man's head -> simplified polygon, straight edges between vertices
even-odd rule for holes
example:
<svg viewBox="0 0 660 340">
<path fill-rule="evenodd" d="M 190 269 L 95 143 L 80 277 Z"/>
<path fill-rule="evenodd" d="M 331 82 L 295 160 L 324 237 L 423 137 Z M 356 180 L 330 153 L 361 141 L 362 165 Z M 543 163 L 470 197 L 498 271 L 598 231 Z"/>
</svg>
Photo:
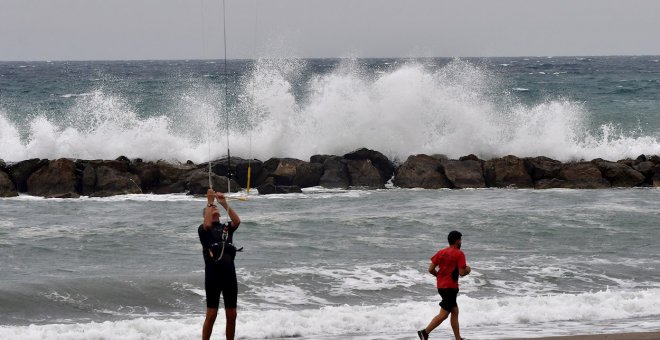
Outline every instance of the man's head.
<svg viewBox="0 0 660 340">
<path fill-rule="evenodd" d="M 453 230 L 455 231 L 451 231 L 448 235 L 448 241 L 449 245 L 453 245 L 460 249 L 462 244 L 462 235 L 460 232 Z"/>
<path fill-rule="evenodd" d="M 203 211 L 203 216 L 206 217 L 207 209 L 211 209 L 210 212 L 212 213 L 212 217 L 211 221 L 214 222 L 219 222 L 220 218 L 220 212 L 218 208 L 214 205 L 213 206 L 204 208 Z"/>
</svg>

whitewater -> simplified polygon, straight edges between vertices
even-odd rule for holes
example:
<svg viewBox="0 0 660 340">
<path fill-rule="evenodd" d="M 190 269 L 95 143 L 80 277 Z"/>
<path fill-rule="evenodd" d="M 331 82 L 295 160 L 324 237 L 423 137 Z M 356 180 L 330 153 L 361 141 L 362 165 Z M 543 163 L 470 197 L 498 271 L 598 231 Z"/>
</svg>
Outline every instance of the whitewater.
<svg viewBox="0 0 660 340">
<path fill-rule="evenodd" d="M 520 157 L 544 155 L 563 161 L 599 158 L 614 160 L 660 153 L 660 71 L 656 57 L 542 57 L 474 59 L 293 59 L 229 60 L 227 78 L 220 62 L 208 61 L 0 62 L 0 159 L 10 163 L 31 158 L 115 159 L 122 154 L 132 159 L 207 162 L 209 155 L 215 159 L 226 155 L 228 132 L 232 155 L 248 158 L 293 157 L 305 160 L 315 154 L 343 154 L 364 146 L 382 152 L 397 163 L 417 153 L 442 154 L 455 158 L 472 153 L 484 159 L 512 154 Z M 447 233 L 453 229 L 463 232 L 463 249 L 474 272 L 462 280 L 459 300 L 462 335 L 475 340 L 550 335 L 660 331 L 660 228 L 660 191 L 653 188 L 586 190 L 469 189 L 463 190 L 400 189 L 389 184 L 381 190 L 305 188 L 301 194 L 259 196 L 253 192 L 246 201 L 230 200 L 243 221 L 233 239 L 246 250 L 236 257 L 239 287 L 237 337 L 241 339 L 411 339 L 439 309 L 434 280 L 427 272 L 430 257 L 446 244 Z M 205 310 L 202 255 L 197 233 L 204 199 L 183 195 L 126 195 L 103 198 L 51 199 L 22 195 L 0 201 L 0 339 L 186 339 L 199 337 Z M 440 338 L 452 336 L 449 325 L 443 324 L 434 335 Z M 225 325 L 221 317 L 216 323 L 216 337 Z"/>
<path fill-rule="evenodd" d="M 464 251 L 474 272 L 462 280 L 459 301 L 463 334 L 472 338 L 487 339 L 566 334 L 660 330 L 657 302 L 660 298 L 660 250 L 657 225 L 660 191 L 652 189 L 568 190 L 483 189 L 479 190 L 332 190 L 311 187 L 302 194 L 255 196 L 232 204 L 243 220 L 234 241 L 246 250 L 236 258 L 239 287 L 238 339 L 290 338 L 317 339 L 409 339 L 437 313 L 439 298 L 435 290 L 435 278 L 426 272 L 431 255 L 446 244 L 446 233 L 456 228 L 464 234 Z M 196 232 L 203 199 L 180 195 L 132 195 L 111 197 L 52 200 L 22 195 L 17 198 L 0 199 L 0 271 L 0 339 L 105 339 L 192 338 L 199 335 L 205 309 L 202 254 Z M 449 325 L 441 325 L 438 336 L 451 336 Z M 217 327 L 221 330 L 225 323 L 220 317 Z"/>
<path fill-rule="evenodd" d="M 660 91 L 660 76 L 653 58 L 518 58 L 503 64 L 501 59 L 471 60 L 449 59 L 408 60 L 334 60 L 266 59 L 255 61 L 232 61 L 226 77 L 220 64 L 204 62 L 138 62 L 0 63 L 0 78 L 4 89 L 0 101 L 0 155 L 6 162 L 32 158 L 53 158 L 113 159 L 121 155 L 149 160 L 206 162 L 210 141 L 213 157 L 221 157 L 228 147 L 225 135 L 229 134 L 230 148 L 235 155 L 265 160 L 271 157 L 292 157 L 306 159 L 315 154 L 343 154 L 362 147 L 378 150 L 393 159 L 403 161 L 411 154 L 443 154 L 455 158 L 472 153 L 484 159 L 512 154 L 521 157 L 543 155 L 563 161 L 599 158 L 613 160 L 660 152 L 660 105 L 656 94 Z M 62 72 L 78 71 L 61 80 Z M 226 84 L 229 98 L 224 98 Z"/>
</svg>

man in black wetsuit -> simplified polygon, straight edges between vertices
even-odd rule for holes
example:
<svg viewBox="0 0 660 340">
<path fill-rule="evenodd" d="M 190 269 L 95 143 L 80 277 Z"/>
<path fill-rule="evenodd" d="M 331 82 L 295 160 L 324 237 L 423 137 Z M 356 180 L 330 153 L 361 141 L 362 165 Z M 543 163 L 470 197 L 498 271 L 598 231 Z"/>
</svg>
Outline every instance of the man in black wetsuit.
<svg viewBox="0 0 660 340">
<path fill-rule="evenodd" d="M 234 258 L 237 250 L 232 244 L 233 233 L 240 226 L 240 219 L 236 212 L 229 206 L 223 194 L 209 189 L 207 193 L 207 206 L 204 210 L 204 223 L 198 227 L 199 238 L 202 245 L 205 264 L 205 286 L 207 305 L 207 310 L 202 332 L 202 340 L 210 339 L 218 311 L 220 295 L 223 295 L 226 319 L 226 340 L 234 340 L 237 311 L 237 282 L 234 262 Z M 220 224 L 220 211 L 215 204 L 216 200 L 226 211 L 231 221 L 224 224 Z"/>
</svg>

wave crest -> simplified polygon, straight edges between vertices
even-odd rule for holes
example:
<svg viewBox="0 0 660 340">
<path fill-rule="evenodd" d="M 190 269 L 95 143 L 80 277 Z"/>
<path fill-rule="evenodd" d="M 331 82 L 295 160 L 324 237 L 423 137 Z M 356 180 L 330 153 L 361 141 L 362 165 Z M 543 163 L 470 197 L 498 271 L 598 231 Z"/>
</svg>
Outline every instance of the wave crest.
<svg viewBox="0 0 660 340">
<path fill-rule="evenodd" d="M 638 131 L 617 131 L 616 122 L 601 125 L 595 129 L 589 126 L 592 115 L 581 104 L 562 98 L 547 99 L 532 105 L 521 104 L 499 79 L 486 68 L 461 60 L 455 60 L 440 68 L 431 67 L 419 62 L 389 65 L 383 70 L 369 73 L 355 60 L 346 60 L 329 71 L 310 75 L 309 65 L 303 60 L 290 59 L 284 60 L 262 59 L 230 89 L 230 109 L 225 111 L 223 87 L 203 79 L 189 82 L 186 90 L 168 93 L 176 104 L 158 115 L 144 117 L 120 96 L 102 87 L 72 99 L 77 102 L 56 121 L 39 114 L 21 129 L 6 118 L 7 114 L 0 110 L 0 144 L 3 158 L 12 161 L 35 157 L 112 158 L 123 155 L 131 158 L 206 161 L 209 157 L 218 158 L 227 150 L 227 131 L 232 154 L 260 158 L 288 156 L 304 159 L 314 154 L 341 154 L 363 147 L 379 150 L 394 159 L 405 159 L 408 155 L 422 153 L 432 154 L 441 153 L 455 158 L 472 153 L 486 159 L 511 154 L 523 157 L 543 155 L 564 161 L 595 158 L 618 159 L 645 154 L 660 154 L 658 136 L 644 135 Z"/>
</svg>

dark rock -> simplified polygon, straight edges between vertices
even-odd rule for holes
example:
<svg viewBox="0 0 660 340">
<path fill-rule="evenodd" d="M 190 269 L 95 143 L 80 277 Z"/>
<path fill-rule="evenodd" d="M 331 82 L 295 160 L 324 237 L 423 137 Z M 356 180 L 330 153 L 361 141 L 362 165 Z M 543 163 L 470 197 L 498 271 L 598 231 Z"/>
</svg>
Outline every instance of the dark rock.
<svg viewBox="0 0 660 340">
<path fill-rule="evenodd" d="M 277 186 L 271 183 L 267 183 L 258 187 L 257 189 L 260 195 L 277 194 L 300 193 L 303 191 L 297 186 Z"/>
<path fill-rule="evenodd" d="M 87 196 L 92 195 L 96 190 L 96 179 L 97 181 L 96 172 L 96 168 L 91 164 L 86 166 L 82 172 L 81 177 L 81 193 Z"/>
<path fill-rule="evenodd" d="M 117 161 L 121 162 L 130 163 L 130 159 L 129 159 L 125 156 L 122 155 L 115 159 Z"/>
<path fill-rule="evenodd" d="M 323 174 L 323 164 L 317 163 L 302 163 L 297 166 L 295 175 L 293 179 L 293 184 L 301 188 L 312 187 L 319 185 L 320 179 Z"/>
<path fill-rule="evenodd" d="M 88 166 L 92 166 L 95 168 L 102 166 L 108 167 L 118 171 L 119 172 L 129 172 L 130 168 L 130 162 L 122 160 L 76 160 L 76 166 L 82 171 Z"/>
<path fill-rule="evenodd" d="M 277 193 L 277 189 L 275 185 L 272 183 L 265 183 L 257 187 L 257 189 L 260 195 L 276 194 Z"/>
<path fill-rule="evenodd" d="M 193 161 L 189 160 L 187 160 L 185 164 L 188 165 L 195 165 L 195 163 Z"/>
<path fill-rule="evenodd" d="M 159 167 L 155 164 L 151 162 L 133 162 L 130 167 L 129 171 L 134 174 L 139 178 L 139 183 L 141 183 L 141 188 L 143 193 L 147 193 L 152 192 L 154 188 L 158 187 L 160 184 L 160 172 Z"/>
<path fill-rule="evenodd" d="M 107 166 L 101 166 L 96 169 L 96 184 L 94 189 L 95 193 L 102 192 L 104 197 L 107 196 L 127 194 L 137 194 L 143 192 L 140 185 L 140 180 L 137 175 L 126 172 L 122 172 Z M 93 195 L 91 196 L 98 196 L 99 194 Z"/>
<path fill-rule="evenodd" d="M 559 174 L 559 178 L 570 181 L 583 181 L 583 180 L 599 182 L 599 179 L 603 179 L 599 169 L 596 165 L 590 162 L 576 162 L 570 163 L 563 164 Z"/>
<path fill-rule="evenodd" d="M 596 163 L 604 178 L 610 181 L 612 186 L 619 187 L 632 187 L 638 185 L 645 181 L 645 176 L 639 172 L 624 164 L 620 163 L 602 161 Z"/>
<path fill-rule="evenodd" d="M 660 164 L 659 164 L 655 166 L 655 172 L 651 179 L 651 186 L 656 187 L 660 187 Z"/>
<path fill-rule="evenodd" d="M 370 160 L 371 164 L 377 169 L 381 178 L 382 185 L 383 185 L 392 178 L 395 168 L 392 162 L 385 156 L 381 153 L 377 151 L 371 150 L 364 148 L 362 148 L 357 150 L 350 153 L 343 155 L 344 159 L 349 160 Z"/>
<path fill-rule="evenodd" d="M 540 156 L 542 157 L 526 158 L 524 160 L 527 172 L 531 175 L 533 181 L 538 181 L 542 179 L 546 179 L 557 178 L 561 169 L 562 164 L 560 161 L 556 160 L 546 157 Z"/>
<path fill-rule="evenodd" d="M 403 188 L 423 188 L 428 189 L 451 188 L 451 184 L 443 172 L 442 167 L 442 161 L 431 156 L 421 154 L 410 156 L 397 170 L 393 182 L 397 186 Z"/>
<path fill-rule="evenodd" d="M 347 169 L 350 180 L 350 185 L 356 187 L 362 187 L 376 189 L 384 188 L 383 178 L 377 168 L 373 165 L 369 159 L 354 160 L 346 160 Z"/>
<path fill-rule="evenodd" d="M 270 184 L 275 185 L 273 177 L 267 177 L 262 184 L 262 185 L 266 184 Z"/>
<path fill-rule="evenodd" d="M 289 186 L 293 184 L 293 180 L 296 174 L 296 170 L 297 166 L 306 162 L 298 159 L 288 158 L 272 158 L 264 162 L 263 166 L 266 170 L 269 177 L 273 177 L 276 186 Z"/>
<path fill-rule="evenodd" d="M 574 188 L 574 186 L 568 181 L 555 178 L 548 179 L 544 178 L 535 182 L 535 189 L 539 189 L 562 188 Z"/>
<path fill-rule="evenodd" d="M 648 161 L 650 161 L 657 165 L 660 164 L 660 156 L 656 155 L 654 155 L 650 157 L 649 156 Z"/>
<path fill-rule="evenodd" d="M 185 188 L 185 178 L 188 174 L 190 172 L 196 169 L 196 167 L 187 165 L 177 164 L 173 164 L 163 161 L 159 161 L 155 164 L 158 169 L 159 175 L 159 183 L 158 187 L 179 187 L 173 184 L 181 184 L 181 188 Z M 184 192 L 185 190 L 174 192 Z"/>
<path fill-rule="evenodd" d="M 161 183 L 176 182 L 180 181 L 183 176 L 192 171 L 196 169 L 196 167 L 187 165 L 169 163 L 161 160 L 156 162 L 155 164 L 158 168 L 160 173 Z"/>
<path fill-rule="evenodd" d="M 647 161 L 647 159 L 646 155 L 641 154 L 643 155 L 638 156 L 635 161 L 635 163 L 639 163 Z"/>
<path fill-rule="evenodd" d="M 102 166 L 104 166 L 115 170 L 119 172 L 124 173 L 129 172 L 131 164 L 130 161 L 126 160 L 117 160 L 113 161 L 103 161 L 97 165 Z"/>
<path fill-rule="evenodd" d="M 323 164 L 323 174 L 319 181 L 319 185 L 328 188 L 348 188 L 350 185 L 350 179 L 347 168 L 346 161 L 342 158 L 338 156 L 333 156 L 326 159 Z"/>
<path fill-rule="evenodd" d="M 63 197 L 63 195 L 70 195 L 74 196 L 78 194 L 79 186 L 78 180 L 76 174 L 76 164 L 71 160 L 62 158 L 50 162 L 35 172 L 28 178 L 27 183 L 28 193 L 35 196 L 54 197 Z"/>
<path fill-rule="evenodd" d="M 483 161 L 477 157 L 477 156 L 473 154 L 468 154 L 470 155 L 460 157 L 459 160 L 462 161 L 470 160 L 475 161 Z"/>
<path fill-rule="evenodd" d="M 237 180 L 242 187 L 248 187 L 247 179 L 248 177 L 248 166 L 250 169 L 250 187 L 256 187 L 264 183 L 268 175 L 263 167 L 263 163 L 259 160 L 255 159 L 249 160 L 240 159 L 240 161 L 235 162 L 232 157 L 232 164 L 236 163 L 235 164 L 235 175 L 234 179 Z"/>
<path fill-rule="evenodd" d="M 327 158 L 333 157 L 335 156 L 329 155 L 314 155 L 310 157 L 310 163 L 318 163 L 323 164 Z"/>
<path fill-rule="evenodd" d="M 189 195 L 205 195 L 209 187 L 209 179 L 208 172 L 203 169 L 199 169 L 191 171 L 186 180 L 186 186 Z M 228 183 L 231 183 L 231 192 L 237 192 L 241 190 L 240 184 L 234 180 L 229 181 L 227 177 L 211 173 L 211 182 L 215 191 L 224 193 L 228 192 Z"/>
<path fill-rule="evenodd" d="M 653 162 L 649 161 L 643 161 L 633 166 L 633 169 L 643 174 L 646 178 L 651 178 L 654 173 L 655 165 Z"/>
<path fill-rule="evenodd" d="M 294 185 L 292 186 L 276 186 L 277 190 L 277 192 L 282 194 L 297 193 L 302 193 L 302 191 L 300 187 Z"/>
<path fill-rule="evenodd" d="M 561 188 L 584 189 L 592 189 L 607 188 L 611 187 L 610 182 L 603 178 L 601 173 L 597 166 L 590 162 L 579 162 L 575 163 L 569 163 L 563 164 L 559 174 L 559 179 L 568 182 Z"/>
<path fill-rule="evenodd" d="M 8 173 L 8 169 L 6 164 L 4 160 L 2 159 L 0 159 L 0 171 Z"/>
<path fill-rule="evenodd" d="M 266 171 L 270 174 L 276 170 L 280 162 L 280 158 L 271 158 L 262 163 L 265 170 Z"/>
<path fill-rule="evenodd" d="M 254 159 L 250 160 L 237 157 L 231 157 L 231 159 L 225 157 L 211 162 L 212 172 L 220 176 L 228 177 L 238 182 L 243 187 L 247 187 L 248 167 L 250 168 L 250 186 L 253 187 L 261 185 L 268 175 L 263 167 L 263 163 L 259 160 Z M 201 169 L 208 169 L 208 162 L 199 164 L 197 167 Z"/>
<path fill-rule="evenodd" d="M 488 187 L 501 187 L 532 188 L 534 185 L 531 177 L 527 171 L 523 160 L 515 156 L 510 155 L 500 158 L 485 161 L 483 165 L 485 182 Z"/>
<path fill-rule="evenodd" d="M 5 172 L 0 170 L 0 197 L 13 197 L 18 196 L 18 192 L 17 192 L 15 184 L 11 181 L 9 174 L 5 173 Z"/>
<path fill-rule="evenodd" d="M 76 169 L 79 169 L 80 185 L 80 193 L 87 196 L 96 197 L 103 197 L 126 194 L 141 193 L 142 189 L 138 185 L 140 182 L 139 176 L 129 173 L 131 163 L 119 157 L 118 160 L 80 160 L 76 161 Z M 99 180 L 97 173 L 100 168 L 104 168 Z M 133 180 L 136 183 L 125 183 L 129 179 Z M 99 181 L 102 183 L 99 187 Z M 122 189 L 123 188 L 128 188 L 128 190 Z"/>
<path fill-rule="evenodd" d="M 432 154 L 431 157 L 440 160 L 449 160 L 449 157 L 444 154 Z"/>
<path fill-rule="evenodd" d="M 8 173 L 15 184 L 18 192 L 27 192 L 28 190 L 27 180 L 33 173 L 49 163 L 49 160 L 45 159 L 36 159 L 31 159 L 22 161 L 8 166 Z"/>
<path fill-rule="evenodd" d="M 621 160 L 617 161 L 617 163 L 626 165 L 627 166 L 632 167 L 635 163 L 635 161 L 630 159 L 623 159 L 625 160 Z M 592 160 L 593 163 L 596 164 L 599 162 L 609 162 L 606 160 L 604 160 L 600 158 Z"/>
<path fill-rule="evenodd" d="M 159 186 L 152 188 L 152 193 L 155 194 L 163 194 L 182 193 L 187 192 L 186 182 L 182 181 L 177 182 L 164 185 L 160 184 Z"/>
<path fill-rule="evenodd" d="M 211 161 L 211 171 L 216 174 L 220 176 L 229 177 L 233 178 L 236 170 L 235 165 L 236 160 L 233 156 L 229 162 L 226 157 L 224 158 Z M 207 161 L 206 163 L 200 163 L 196 168 L 208 170 L 209 165 Z"/>
<path fill-rule="evenodd" d="M 73 192 L 67 192 L 69 193 L 58 194 L 51 195 L 49 196 L 45 196 L 48 198 L 78 198 L 81 196 L 77 193 Z"/>
<path fill-rule="evenodd" d="M 480 161 L 470 160 L 461 161 L 459 160 L 447 160 L 442 162 L 442 167 L 447 178 L 454 188 L 485 188 L 486 186 L 483 174 L 482 165 Z"/>
</svg>

